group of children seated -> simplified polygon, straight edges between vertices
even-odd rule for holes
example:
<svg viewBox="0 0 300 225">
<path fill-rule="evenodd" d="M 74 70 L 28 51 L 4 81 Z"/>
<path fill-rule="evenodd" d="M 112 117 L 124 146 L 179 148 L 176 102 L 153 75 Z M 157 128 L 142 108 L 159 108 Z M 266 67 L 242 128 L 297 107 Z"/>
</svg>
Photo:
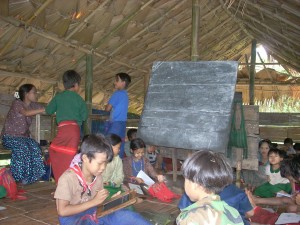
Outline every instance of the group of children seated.
<svg viewBox="0 0 300 225">
<path fill-rule="evenodd" d="M 178 206 L 181 211 L 176 220 L 176 224 L 182 225 L 189 224 L 250 224 L 254 223 L 265 224 L 274 224 L 279 215 L 263 209 L 257 204 L 286 205 L 289 212 L 300 212 L 300 196 L 298 192 L 291 193 L 294 189 L 292 184 L 300 182 L 300 156 L 292 156 L 285 160 L 280 149 L 271 149 L 267 152 L 268 160 L 266 172 L 270 180 L 265 184 L 256 188 L 253 193 L 249 190 L 244 191 L 233 185 L 233 177 L 232 168 L 223 154 L 204 150 L 197 151 L 186 159 L 181 167 L 184 179 L 184 188 L 185 192 L 182 196 Z M 96 207 L 104 202 L 109 196 L 113 197 L 119 195 L 122 190 L 122 184 L 128 182 L 139 184 L 145 182 L 136 175 L 142 170 L 158 182 L 164 182 L 164 175 L 158 174 L 145 156 L 146 145 L 141 138 L 135 138 L 130 143 L 130 149 L 131 155 L 126 157 L 122 161 L 118 155 L 121 142 L 121 138 L 116 135 L 112 134 L 107 137 L 92 134 L 85 137 L 82 142 L 79 155 L 75 157 L 69 168 L 59 179 L 55 195 L 60 224 L 135 224 L 152 224 L 138 213 L 125 209 L 121 209 L 102 217 L 96 217 Z M 277 193 L 282 191 L 293 194 L 291 197 L 276 197 Z M 111 190 L 106 188 L 107 186 L 114 187 L 120 187 L 119 191 L 110 194 Z M 255 196 L 262 193 L 261 197 Z"/>
</svg>

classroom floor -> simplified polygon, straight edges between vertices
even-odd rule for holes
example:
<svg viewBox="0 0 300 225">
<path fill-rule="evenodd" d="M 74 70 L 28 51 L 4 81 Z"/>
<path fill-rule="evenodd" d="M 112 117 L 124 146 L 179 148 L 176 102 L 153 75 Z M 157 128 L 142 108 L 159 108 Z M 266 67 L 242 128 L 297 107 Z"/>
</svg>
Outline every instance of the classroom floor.
<svg viewBox="0 0 300 225">
<path fill-rule="evenodd" d="M 24 186 L 23 188 L 26 192 L 27 200 L 15 200 L 15 201 L 5 198 L 0 200 L 0 224 L 11 225 L 25 224 L 28 225 L 55 225 L 59 224 L 57 216 L 56 208 L 52 193 L 55 189 L 55 184 L 50 182 L 38 182 L 33 184 Z M 159 202 L 155 199 L 149 198 L 142 202 L 134 205 L 134 209 L 146 218 L 150 220 L 152 224 L 163 225 L 169 225 L 174 224 L 175 219 L 179 212 L 177 208 L 178 199 L 170 203 L 165 203 Z M 167 185 L 177 192 L 180 191 L 180 187 L 183 182 L 179 179 L 176 183 L 168 179 Z"/>
</svg>

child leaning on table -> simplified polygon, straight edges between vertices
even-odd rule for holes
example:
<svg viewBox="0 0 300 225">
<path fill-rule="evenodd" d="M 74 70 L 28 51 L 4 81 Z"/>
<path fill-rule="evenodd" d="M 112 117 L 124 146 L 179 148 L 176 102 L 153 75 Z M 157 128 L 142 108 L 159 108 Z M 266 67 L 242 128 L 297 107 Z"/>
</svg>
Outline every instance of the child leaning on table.
<svg viewBox="0 0 300 225">
<path fill-rule="evenodd" d="M 107 190 L 103 188 L 103 182 L 101 174 L 105 169 L 107 162 L 111 161 L 113 154 L 111 146 L 108 140 L 101 135 L 95 135 L 91 134 L 85 138 L 81 146 L 81 157 L 82 161 L 71 167 L 63 173 L 58 182 L 54 197 L 56 201 L 57 210 L 60 224 L 63 225 L 84 224 L 95 225 L 116 225 L 150 225 L 151 223 L 147 221 L 139 214 L 128 210 L 122 209 L 100 218 L 97 218 L 96 211 L 98 205 L 102 204 L 109 194 Z M 115 196 L 119 194 L 118 192 Z"/>
</svg>

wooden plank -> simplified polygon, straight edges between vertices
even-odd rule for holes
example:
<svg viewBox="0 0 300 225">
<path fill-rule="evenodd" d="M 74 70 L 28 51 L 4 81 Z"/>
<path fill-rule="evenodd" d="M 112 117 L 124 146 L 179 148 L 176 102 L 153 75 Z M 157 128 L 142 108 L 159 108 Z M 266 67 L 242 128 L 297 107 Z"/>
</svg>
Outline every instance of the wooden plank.
<svg viewBox="0 0 300 225">
<path fill-rule="evenodd" d="M 259 124 L 262 125 L 285 126 L 299 126 L 300 124 L 300 113 L 259 113 Z"/>
<path fill-rule="evenodd" d="M 265 139 L 269 139 L 273 142 L 283 142 L 284 138 L 287 137 L 288 133 L 287 134 L 288 128 L 286 127 L 260 127 L 260 138 Z"/>
<path fill-rule="evenodd" d="M 244 105 L 243 107 L 244 111 L 244 119 L 247 121 L 259 121 L 259 107 L 257 106 L 248 105 Z"/>
<path fill-rule="evenodd" d="M 300 126 L 298 127 L 289 127 L 287 133 L 287 137 L 292 138 L 292 139 L 294 142 L 294 143 L 298 142 L 296 143 L 300 142 Z"/>
</svg>

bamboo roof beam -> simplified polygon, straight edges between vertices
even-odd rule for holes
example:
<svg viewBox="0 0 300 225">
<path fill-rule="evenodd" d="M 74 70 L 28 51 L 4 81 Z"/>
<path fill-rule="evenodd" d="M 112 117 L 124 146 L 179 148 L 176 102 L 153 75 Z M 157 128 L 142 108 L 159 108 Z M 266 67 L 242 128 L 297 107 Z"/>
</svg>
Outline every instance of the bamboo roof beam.
<svg viewBox="0 0 300 225">
<path fill-rule="evenodd" d="M 46 1 L 45 1 L 27 21 L 23 22 L 25 26 L 29 26 L 36 17 L 44 11 L 49 4 L 53 2 L 53 0 L 48 0 Z M 18 29 L 18 31 L 13 35 L 6 44 L 1 50 L 0 52 L 0 56 L 2 56 L 13 44 L 21 34 L 23 31 L 23 29 Z"/>
<path fill-rule="evenodd" d="M 294 63 L 288 62 L 289 61 L 285 60 L 293 57 L 294 56 L 291 56 L 285 52 L 277 50 L 276 45 L 275 47 L 272 43 L 268 42 L 270 43 L 264 43 L 262 40 L 259 42 L 263 43 L 264 47 L 268 49 L 269 52 L 273 52 L 276 53 L 276 57 L 279 57 L 283 59 L 282 60 L 286 62 L 285 64 L 292 67 L 293 68 L 297 68 L 296 70 L 300 71 L 300 66 L 298 65 L 292 64 Z M 281 56 L 285 57 L 285 59 L 283 58 Z"/>
<path fill-rule="evenodd" d="M 276 45 L 278 45 L 278 44 L 282 46 L 284 48 L 285 48 L 290 51 L 296 54 L 296 55 L 300 55 L 300 52 L 299 52 L 295 49 L 280 43 L 276 41 Z M 265 33 L 255 27 L 249 26 L 250 28 L 263 35 L 265 34 Z M 267 41 L 272 42 L 273 42 L 272 37 L 267 38 L 270 39 Z"/>
<path fill-rule="evenodd" d="M 151 4 L 155 0 L 149 0 L 143 5 L 135 11 L 133 12 L 124 19 L 114 26 L 110 32 L 105 35 L 104 36 L 104 37 L 99 40 L 99 41 L 92 47 L 97 48 L 107 41 L 108 41 L 111 36 L 116 32 L 120 30 L 123 26 L 127 24 L 136 16 L 143 10 Z"/>
<path fill-rule="evenodd" d="M 35 80 L 45 83 L 49 83 L 53 84 L 57 83 L 57 81 L 49 79 L 43 78 L 38 77 L 38 75 L 30 75 L 14 72 L 12 72 L 0 70 L 0 76 L 9 77 L 14 77 L 28 79 Z"/>
<path fill-rule="evenodd" d="M 281 4 L 281 8 L 285 9 L 286 10 L 291 13 L 292 13 L 296 16 L 299 17 L 299 11 L 294 6 L 290 6 L 288 2 L 285 1 L 285 2 Z"/>
<path fill-rule="evenodd" d="M 260 60 L 263 65 L 264 68 L 267 73 L 267 74 L 272 82 L 273 80 L 273 78 L 267 69 L 267 68 L 259 52 L 257 52 L 257 54 Z"/>
<path fill-rule="evenodd" d="M 245 27 L 243 22 L 238 18 L 233 15 L 225 5 L 224 1 L 223 0 L 219 0 L 226 13 L 235 21 L 244 32 L 244 33 L 252 39 L 254 38 L 247 30 Z"/>
<path fill-rule="evenodd" d="M 167 13 L 169 12 L 175 8 L 176 8 L 182 5 L 185 1 L 181 1 L 180 3 L 171 8 L 162 16 L 155 20 L 143 29 L 134 35 L 124 42 L 112 52 L 110 54 L 111 57 L 113 55 L 126 45 L 134 39 L 149 29 L 149 27 L 150 27 L 161 21 L 163 19 L 169 14 Z M 103 60 L 94 66 L 94 68 L 98 68 L 105 60 Z"/>
<path fill-rule="evenodd" d="M 240 11 L 240 13 L 243 17 L 247 17 L 251 20 L 257 23 L 258 24 L 262 25 L 261 26 L 277 35 L 290 42 L 297 46 L 299 46 L 299 42 L 295 40 L 293 40 L 290 38 L 268 26 L 255 18 L 253 18 L 253 17 L 249 15 L 244 12 L 242 15 Z"/>
<path fill-rule="evenodd" d="M 163 16 L 160 17 L 152 22 L 147 26 L 140 31 L 138 32 L 127 40 L 128 41 L 124 42 L 111 53 L 109 54 L 112 55 L 113 55 L 126 45 L 127 45 L 127 43 L 132 41 L 132 40 L 136 38 L 146 31 L 148 31 L 150 27 L 151 27 L 156 24 L 162 20 L 166 17 L 167 17 L 169 12 L 179 7 L 185 3 L 185 1 L 184 0 L 177 4 L 176 4 L 166 12 L 165 12 Z"/>
<path fill-rule="evenodd" d="M 81 29 L 87 25 L 89 20 L 97 13 L 99 9 L 103 8 L 103 7 L 106 3 L 110 1 L 111 0 L 105 0 L 94 10 L 82 21 L 81 21 L 77 27 L 70 32 L 65 38 L 67 40 L 69 40 L 77 31 Z M 59 45 L 58 45 L 53 48 L 49 55 L 51 55 L 55 53 L 60 47 Z M 35 67 L 32 73 L 35 73 L 42 65 L 42 63 L 38 65 L 40 66 Z M 44 61 L 46 58 L 47 57 L 44 57 Z"/>
<path fill-rule="evenodd" d="M 274 17 L 281 21 L 282 21 L 287 24 L 297 29 L 298 30 L 300 30 L 300 26 L 295 23 L 293 23 L 283 17 L 280 16 L 276 13 L 271 12 L 268 10 L 260 6 L 259 7 L 257 3 L 252 3 L 251 1 L 247 1 L 247 5 L 248 4 L 261 11 L 267 14 L 272 18 L 274 18 Z"/>
<path fill-rule="evenodd" d="M 85 54 L 93 54 L 101 58 L 105 58 L 106 60 L 110 60 L 116 63 L 117 64 L 122 65 L 128 68 L 139 70 L 139 71 L 144 73 L 148 73 L 148 71 L 143 69 L 137 68 L 121 61 L 116 59 L 114 59 L 109 56 L 102 53 L 97 52 L 92 48 L 89 49 L 69 42 L 61 38 L 58 38 L 57 36 L 46 33 L 31 26 L 25 28 L 23 25 L 23 22 L 12 18 L 7 19 L 9 18 L 0 17 L 1 19 L 10 23 L 14 25 L 14 26 L 21 27 L 32 33 L 36 34 L 37 35 L 53 41 L 57 43 L 65 46 L 79 51 Z"/>
</svg>

